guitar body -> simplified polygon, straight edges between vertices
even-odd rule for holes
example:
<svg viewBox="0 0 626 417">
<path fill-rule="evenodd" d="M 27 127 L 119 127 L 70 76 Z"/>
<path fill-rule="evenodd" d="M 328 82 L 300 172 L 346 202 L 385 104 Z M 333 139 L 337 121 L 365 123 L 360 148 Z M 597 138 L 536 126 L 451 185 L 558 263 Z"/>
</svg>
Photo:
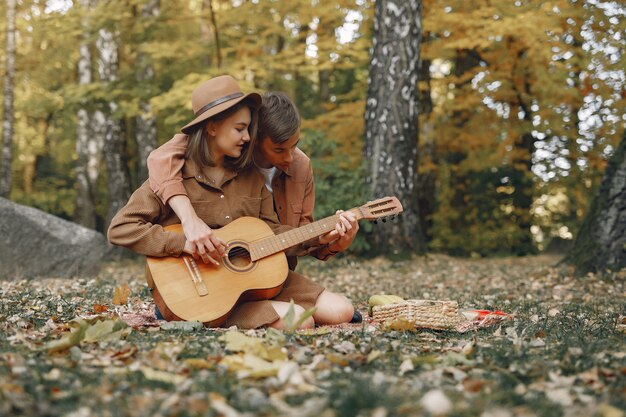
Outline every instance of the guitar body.
<svg viewBox="0 0 626 417">
<path fill-rule="evenodd" d="M 227 318 L 229 313 L 239 301 L 248 301 L 272 298 L 280 292 L 289 272 L 285 252 L 279 252 L 255 261 L 250 260 L 249 244 L 257 240 L 274 235 L 269 226 L 262 220 L 251 217 L 242 217 L 213 232 L 227 244 L 227 254 L 221 261 L 219 266 L 205 264 L 201 261 L 195 262 L 188 254 L 177 257 L 147 257 L 147 277 L 156 304 L 166 320 L 200 321 L 211 327 L 220 326 Z M 165 230 L 176 233 L 183 233 L 181 225 L 165 226 Z"/>
</svg>

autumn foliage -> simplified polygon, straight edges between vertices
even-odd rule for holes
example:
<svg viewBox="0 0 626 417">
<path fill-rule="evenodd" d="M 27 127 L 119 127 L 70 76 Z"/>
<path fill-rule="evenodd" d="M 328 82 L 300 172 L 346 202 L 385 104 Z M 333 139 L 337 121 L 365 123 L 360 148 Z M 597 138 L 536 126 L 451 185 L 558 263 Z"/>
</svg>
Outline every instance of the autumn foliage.
<svg viewBox="0 0 626 417">
<path fill-rule="evenodd" d="M 78 110 L 101 111 L 120 122 L 124 157 L 133 188 L 142 181 L 137 139 L 137 117 L 145 114 L 143 103 L 150 103 L 150 116 L 155 117 L 159 144 L 169 139 L 190 116 L 189 92 L 202 80 L 226 72 L 238 78 L 245 89 L 282 90 L 294 97 L 303 117 L 302 147 L 313 155 L 318 187 L 318 217 L 336 208 L 353 206 L 362 200 L 361 171 L 365 108 L 373 22 L 373 1 L 338 1 L 240 2 L 220 0 L 170 0 L 145 14 L 146 0 L 127 1 L 53 2 L 22 0 L 17 9 L 17 75 L 15 81 L 15 125 L 12 199 L 70 219 L 76 219 L 76 135 Z M 570 238 L 575 234 L 625 125 L 624 32 L 626 10 L 615 2 L 554 0 L 549 2 L 511 1 L 424 0 L 419 90 L 420 108 L 418 146 L 419 201 L 404 201 L 405 205 L 419 205 L 420 223 L 432 250 L 461 255 L 528 254 L 545 247 L 553 236 Z M 112 32 L 119 56 L 117 76 L 113 81 L 98 81 L 98 39 L 101 28 Z M 109 190 L 105 165 L 101 160 L 93 194 L 96 227 L 102 229 L 107 217 Z M 93 81 L 82 85 L 76 77 L 80 45 L 87 45 L 92 57 Z M 5 21 L 0 29 L 3 45 Z M 147 67 L 153 76 L 143 77 Z"/>
</svg>

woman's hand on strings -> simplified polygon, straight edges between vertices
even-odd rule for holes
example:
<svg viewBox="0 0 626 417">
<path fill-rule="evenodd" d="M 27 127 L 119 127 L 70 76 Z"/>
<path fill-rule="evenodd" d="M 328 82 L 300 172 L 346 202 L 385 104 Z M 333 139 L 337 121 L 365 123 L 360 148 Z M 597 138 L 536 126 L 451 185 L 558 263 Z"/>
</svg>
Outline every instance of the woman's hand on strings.
<svg viewBox="0 0 626 417">
<path fill-rule="evenodd" d="M 226 254 L 226 246 L 224 242 L 213 233 L 212 229 L 197 216 L 193 216 L 187 221 L 183 221 L 182 225 L 185 236 L 187 240 L 185 244 L 184 252 L 191 254 L 195 260 L 201 259 L 206 264 L 212 264 L 218 266 L 220 259 Z"/>
</svg>

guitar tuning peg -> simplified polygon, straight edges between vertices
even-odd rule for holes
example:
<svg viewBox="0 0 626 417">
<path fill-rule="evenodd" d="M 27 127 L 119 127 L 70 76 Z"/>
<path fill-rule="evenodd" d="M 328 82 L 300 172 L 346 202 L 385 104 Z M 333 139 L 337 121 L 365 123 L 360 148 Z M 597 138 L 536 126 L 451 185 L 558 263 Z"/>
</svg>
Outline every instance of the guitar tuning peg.
<svg viewBox="0 0 626 417">
<path fill-rule="evenodd" d="M 386 223 L 387 219 L 388 218 L 383 218 L 382 221 L 384 223 Z"/>
<path fill-rule="evenodd" d="M 378 221 L 376 220 L 372 220 L 371 223 L 374 224 L 378 224 Z"/>
</svg>

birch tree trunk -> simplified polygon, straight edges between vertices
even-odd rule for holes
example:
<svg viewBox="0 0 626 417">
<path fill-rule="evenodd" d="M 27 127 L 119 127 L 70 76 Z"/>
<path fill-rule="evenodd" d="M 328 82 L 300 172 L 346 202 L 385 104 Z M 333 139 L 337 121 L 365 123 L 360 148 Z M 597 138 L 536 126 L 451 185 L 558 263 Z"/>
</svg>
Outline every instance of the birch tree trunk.
<svg viewBox="0 0 626 417">
<path fill-rule="evenodd" d="M 576 266 L 577 271 L 584 273 L 592 271 L 602 272 L 607 269 L 618 271 L 626 266 L 626 130 L 621 142 L 607 167 L 599 191 L 594 199 L 582 225 L 573 247 L 566 257 L 565 261 Z"/>
<path fill-rule="evenodd" d="M 98 118 L 90 114 L 90 110 L 85 107 L 78 110 L 77 115 L 77 129 L 76 152 L 77 156 L 76 175 L 77 193 L 74 218 L 77 223 L 89 228 L 96 229 L 95 195 L 99 172 L 98 168 L 101 158 L 101 153 L 103 145 L 103 135 L 96 134 L 98 130 L 97 125 L 99 119 L 102 124 L 102 116 Z M 92 56 L 89 43 L 90 25 L 88 17 L 84 17 L 82 22 L 83 38 L 79 51 L 78 72 L 78 81 L 80 85 L 86 85 L 93 82 L 92 69 Z M 82 0 L 81 5 L 86 16 L 93 7 L 94 0 Z"/>
<path fill-rule="evenodd" d="M 0 164 L 0 197 L 10 198 L 12 171 L 13 147 L 14 119 L 14 89 L 16 46 L 16 29 L 15 24 L 16 16 L 16 0 L 6 0 L 6 17 L 7 21 L 6 32 L 6 53 L 5 74 L 3 82 L 3 108 L 2 131 L 2 148 Z"/>
<path fill-rule="evenodd" d="M 150 152 L 156 148 L 157 144 L 157 136 L 156 121 L 152 114 L 152 110 L 148 98 L 143 98 L 139 104 L 141 112 L 140 116 L 136 117 L 136 137 L 138 149 L 138 182 L 141 183 L 148 178 L 147 158 Z M 145 83 L 150 83 L 154 76 L 154 69 L 148 62 L 144 54 L 140 52 L 137 57 L 138 67 L 137 77 L 140 84 Z M 159 13 L 159 0 L 153 0 L 142 6 L 141 11 L 142 18 L 156 17 Z"/>
<path fill-rule="evenodd" d="M 420 224 L 417 194 L 418 96 L 418 79 L 419 49 L 421 38 L 421 20 L 422 0 L 382 0 L 376 2 L 373 41 L 369 71 L 369 83 L 365 114 L 364 160 L 367 164 L 367 180 L 373 199 L 387 195 L 396 195 L 404 206 L 404 212 L 397 220 L 374 229 L 374 244 L 381 253 L 398 253 L 403 250 L 411 250 L 419 253 L 425 251 L 425 241 Z"/>
<path fill-rule="evenodd" d="M 108 190 L 108 207 L 104 230 L 106 230 L 112 218 L 127 201 L 130 194 L 130 183 L 128 169 L 125 158 L 125 138 L 123 134 L 123 128 L 122 121 L 117 118 L 118 104 L 111 100 L 108 105 L 108 112 L 104 115 L 105 127 L 103 150 L 107 168 Z M 96 45 L 99 52 L 98 68 L 100 80 L 111 84 L 117 80 L 118 62 L 117 43 L 113 32 L 106 29 L 100 29 Z"/>
</svg>

